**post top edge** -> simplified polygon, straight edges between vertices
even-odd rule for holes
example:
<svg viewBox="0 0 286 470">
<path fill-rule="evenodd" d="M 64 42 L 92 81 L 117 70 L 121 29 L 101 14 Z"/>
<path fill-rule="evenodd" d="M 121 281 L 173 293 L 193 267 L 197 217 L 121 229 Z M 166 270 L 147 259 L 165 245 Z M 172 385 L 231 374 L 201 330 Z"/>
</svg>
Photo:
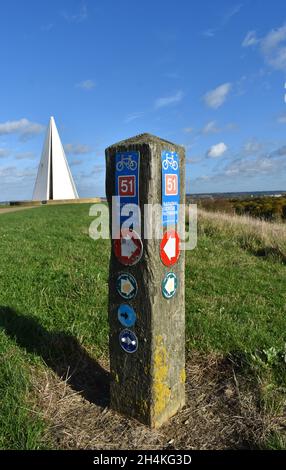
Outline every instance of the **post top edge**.
<svg viewBox="0 0 286 470">
<path fill-rule="evenodd" d="M 149 133 L 142 133 L 118 142 L 108 146 L 107 150 L 113 148 L 113 147 L 137 144 L 164 143 L 177 147 L 179 147 L 183 148 L 182 146 L 156 136 Z"/>
</svg>

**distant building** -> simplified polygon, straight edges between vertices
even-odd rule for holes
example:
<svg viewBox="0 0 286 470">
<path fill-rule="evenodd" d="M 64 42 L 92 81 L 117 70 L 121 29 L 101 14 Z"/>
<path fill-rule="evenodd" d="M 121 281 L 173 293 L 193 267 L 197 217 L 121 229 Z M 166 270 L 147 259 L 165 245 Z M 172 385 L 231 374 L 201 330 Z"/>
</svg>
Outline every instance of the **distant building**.
<svg viewBox="0 0 286 470">
<path fill-rule="evenodd" d="M 33 200 L 40 200 L 38 201 L 49 200 L 79 199 L 79 198 L 76 188 L 65 154 L 56 126 L 53 116 L 51 117 L 47 131 L 37 175 L 33 195 Z"/>
</svg>

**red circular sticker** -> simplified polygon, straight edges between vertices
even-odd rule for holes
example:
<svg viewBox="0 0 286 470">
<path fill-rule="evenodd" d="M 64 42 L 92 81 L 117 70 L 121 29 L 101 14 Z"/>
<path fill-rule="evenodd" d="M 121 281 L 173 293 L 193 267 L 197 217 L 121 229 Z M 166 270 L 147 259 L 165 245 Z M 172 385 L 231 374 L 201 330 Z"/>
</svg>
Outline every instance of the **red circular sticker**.
<svg viewBox="0 0 286 470">
<path fill-rule="evenodd" d="M 166 232 L 163 237 L 160 246 L 160 253 L 161 259 L 164 265 L 169 266 L 173 265 L 178 261 L 180 253 L 180 251 L 179 247 L 180 241 L 178 233 L 174 230 L 173 230 Z"/>
<path fill-rule="evenodd" d="M 123 229 L 120 233 L 120 238 L 114 240 L 114 252 L 117 258 L 120 263 L 127 266 L 134 265 L 141 259 L 143 252 L 143 246 L 142 241 L 138 233 L 133 230 Z"/>
</svg>

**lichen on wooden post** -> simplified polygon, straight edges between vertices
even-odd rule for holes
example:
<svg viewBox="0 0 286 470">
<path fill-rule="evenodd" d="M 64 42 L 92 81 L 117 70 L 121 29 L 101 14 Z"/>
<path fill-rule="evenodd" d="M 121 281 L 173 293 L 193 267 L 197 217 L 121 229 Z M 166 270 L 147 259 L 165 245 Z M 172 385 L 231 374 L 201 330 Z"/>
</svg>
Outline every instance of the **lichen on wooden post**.
<svg viewBox="0 0 286 470">
<path fill-rule="evenodd" d="M 158 427 L 165 422 L 183 406 L 185 402 L 185 253 L 181 251 L 178 260 L 171 266 L 164 265 L 160 252 L 160 246 L 162 252 L 162 240 L 154 238 L 146 239 L 143 232 L 145 211 L 144 204 L 162 204 L 162 189 L 164 185 L 162 179 L 165 175 L 162 171 L 162 155 L 166 154 L 165 170 L 170 165 L 170 172 L 175 169 L 178 175 L 178 193 L 180 205 L 185 203 L 185 157 L 184 148 L 149 134 L 143 134 L 115 144 L 106 149 L 106 192 L 111 216 L 112 214 L 112 196 L 118 195 L 118 176 L 125 165 L 131 175 L 133 170 L 138 179 L 138 201 L 141 211 L 141 220 L 143 251 L 142 256 L 135 264 L 125 265 L 119 259 L 115 241 L 111 240 L 111 251 L 109 281 L 109 303 L 111 390 L 111 407 L 124 415 L 135 418 L 151 427 Z M 130 323 L 130 328 L 119 321 L 119 315 L 123 315 Z M 130 289 L 120 293 L 120 282 L 125 286 L 127 282 Z M 175 241 L 171 240 L 169 244 L 170 250 L 174 248 Z M 138 155 L 138 160 L 132 163 L 132 155 Z M 128 298 L 128 292 L 136 292 L 135 296 Z M 158 217 L 155 224 L 162 224 L 162 218 Z M 112 217 L 110 217 L 110 231 L 112 234 Z M 123 184 L 129 181 L 133 186 L 134 180 L 128 179 Z M 170 187 L 171 194 L 175 194 L 175 189 Z M 173 172 L 169 183 L 172 185 Z M 138 163 L 138 173 L 134 170 Z M 173 155 L 177 156 L 177 165 Z"/>
</svg>

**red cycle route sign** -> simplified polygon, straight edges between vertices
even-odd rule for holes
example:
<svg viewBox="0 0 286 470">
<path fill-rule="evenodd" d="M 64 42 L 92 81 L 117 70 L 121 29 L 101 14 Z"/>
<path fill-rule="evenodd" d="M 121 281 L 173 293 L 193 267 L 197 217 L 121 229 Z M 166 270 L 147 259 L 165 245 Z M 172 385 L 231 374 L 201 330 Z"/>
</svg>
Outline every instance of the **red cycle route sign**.
<svg viewBox="0 0 286 470">
<path fill-rule="evenodd" d="M 114 252 L 119 262 L 124 265 L 135 265 L 139 261 L 142 256 L 143 250 L 143 246 L 142 241 L 138 234 L 133 230 L 124 229 L 126 230 L 121 230 L 120 238 L 114 239 Z"/>
<path fill-rule="evenodd" d="M 160 253 L 161 259 L 164 265 L 169 266 L 173 265 L 178 261 L 180 253 L 180 249 L 179 248 L 180 241 L 178 233 L 174 230 L 170 230 L 165 233 L 162 239 L 160 246 Z"/>
</svg>

